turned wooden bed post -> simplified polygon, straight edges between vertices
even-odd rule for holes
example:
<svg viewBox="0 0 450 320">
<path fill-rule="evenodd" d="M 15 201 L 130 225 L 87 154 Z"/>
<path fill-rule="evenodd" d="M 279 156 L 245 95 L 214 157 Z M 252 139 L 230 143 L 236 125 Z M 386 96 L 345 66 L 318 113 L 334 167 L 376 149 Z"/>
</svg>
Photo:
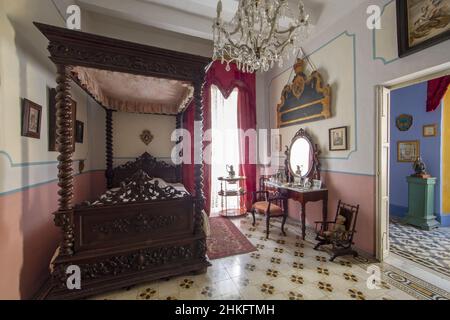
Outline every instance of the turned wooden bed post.
<svg viewBox="0 0 450 320">
<path fill-rule="evenodd" d="M 65 65 L 57 64 L 57 71 L 56 117 L 57 131 L 57 143 L 59 154 L 58 159 L 59 163 L 58 167 L 59 205 L 58 210 L 55 214 L 55 224 L 62 229 L 62 234 L 63 238 L 60 247 L 60 256 L 70 256 L 74 254 L 74 238 L 73 215 L 73 208 L 72 203 L 74 194 L 73 157 L 73 132 L 74 124 L 72 120 L 72 112 L 70 87 L 70 74 L 73 67 Z"/>
<path fill-rule="evenodd" d="M 194 127 L 200 132 L 197 132 L 194 128 L 194 155 L 201 155 L 200 159 L 200 163 L 195 163 L 194 176 L 196 201 L 195 212 L 195 232 L 199 233 L 203 232 L 203 212 L 205 204 L 205 198 L 203 190 L 204 186 L 203 157 L 203 123 L 204 119 L 203 96 L 203 90 L 205 82 L 205 71 L 201 70 L 194 82 L 195 119 L 197 123 Z"/>
<path fill-rule="evenodd" d="M 113 176 L 114 172 L 113 171 L 113 111 L 111 110 L 106 110 L 106 170 L 107 188 L 110 189 L 113 187 Z"/>
<path fill-rule="evenodd" d="M 178 130 L 183 129 L 183 112 L 181 112 L 176 115 L 176 129 Z M 182 171 L 183 166 L 182 164 L 177 166 L 177 181 L 182 182 L 183 182 L 183 176 Z M 176 145 L 178 145 L 182 143 L 183 141 L 183 136 L 181 135 L 179 135 L 177 139 Z M 181 159 L 183 156 L 183 150 L 181 150 L 178 155 Z"/>
</svg>

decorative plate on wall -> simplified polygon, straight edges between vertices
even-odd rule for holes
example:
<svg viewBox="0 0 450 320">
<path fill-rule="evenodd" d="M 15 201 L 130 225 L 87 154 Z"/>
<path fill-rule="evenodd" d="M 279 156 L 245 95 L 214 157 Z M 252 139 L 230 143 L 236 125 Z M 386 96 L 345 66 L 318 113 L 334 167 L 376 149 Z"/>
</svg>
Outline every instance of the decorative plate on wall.
<svg viewBox="0 0 450 320">
<path fill-rule="evenodd" d="M 151 132 L 150 130 L 144 130 L 140 137 L 143 143 L 148 146 L 152 141 L 153 141 L 154 137 Z"/>
<path fill-rule="evenodd" d="M 405 114 L 401 114 L 403 115 L 399 115 L 396 120 L 396 125 L 399 130 L 404 132 L 409 130 L 412 127 L 413 123 L 413 116 Z"/>
</svg>

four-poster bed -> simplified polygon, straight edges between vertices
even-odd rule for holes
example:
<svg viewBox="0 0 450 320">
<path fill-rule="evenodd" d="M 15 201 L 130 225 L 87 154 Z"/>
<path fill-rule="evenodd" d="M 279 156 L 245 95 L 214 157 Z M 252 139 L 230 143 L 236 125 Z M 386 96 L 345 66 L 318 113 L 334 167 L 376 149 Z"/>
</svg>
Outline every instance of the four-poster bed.
<svg viewBox="0 0 450 320">
<path fill-rule="evenodd" d="M 50 58 L 57 67 L 57 137 L 59 156 L 59 206 L 55 216 L 55 224 L 62 229 L 62 240 L 57 254 L 52 263 L 51 284 L 46 294 L 48 299 L 66 299 L 81 298 L 147 281 L 170 277 L 190 272 L 200 273 L 205 271 L 209 264 L 206 258 L 206 241 L 203 229 L 203 214 L 204 204 L 203 183 L 203 164 L 196 164 L 194 168 L 195 191 L 192 195 L 172 184 L 182 182 L 181 166 L 175 166 L 159 161 L 147 153 L 132 161 L 116 168 L 113 167 L 113 113 L 123 105 L 115 99 L 106 99 L 89 80 L 92 75 L 113 72 L 112 76 L 117 76 L 121 73 L 138 77 L 150 77 L 156 79 L 170 79 L 182 89 L 191 86 L 191 94 L 195 107 L 195 120 L 203 124 L 203 110 L 202 95 L 205 73 L 210 59 L 65 29 L 47 25 L 34 23 L 49 41 Z M 74 206 L 73 200 L 74 178 L 73 174 L 72 143 L 73 128 L 70 87 L 70 80 L 75 81 L 106 109 L 106 178 L 109 191 L 94 202 Z M 81 290 L 68 290 L 67 285 L 67 268 L 73 264 L 81 269 Z M 177 129 L 182 125 L 182 110 L 172 110 L 168 114 L 176 116 Z M 202 154 L 202 135 L 198 135 L 193 151 L 198 155 Z M 92 69 L 101 71 L 89 74 Z"/>
</svg>

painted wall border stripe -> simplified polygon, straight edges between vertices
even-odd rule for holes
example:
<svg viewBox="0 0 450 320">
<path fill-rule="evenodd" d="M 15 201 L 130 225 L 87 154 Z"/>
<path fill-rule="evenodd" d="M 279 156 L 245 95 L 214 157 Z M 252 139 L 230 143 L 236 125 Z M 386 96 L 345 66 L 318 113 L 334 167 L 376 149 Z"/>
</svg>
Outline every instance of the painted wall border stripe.
<svg viewBox="0 0 450 320">
<path fill-rule="evenodd" d="M 348 161 L 354 153 L 358 151 L 358 117 L 357 94 L 357 65 L 356 61 L 357 57 L 356 42 L 356 33 L 350 33 L 347 29 L 329 40 L 306 56 L 308 58 L 312 55 L 321 50 L 339 38 L 344 35 L 353 38 L 353 62 L 354 84 L 354 102 L 355 124 L 355 130 L 354 134 L 355 138 L 355 146 L 353 150 L 345 157 L 320 157 L 320 159 L 327 160 L 335 160 Z M 274 80 L 279 77 L 286 72 L 293 68 L 290 66 L 282 71 L 275 75 L 270 81 L 267 87 L 267 101 L 270 101 L 270 89 Z M 273 110 L 271 106 L 269 106 L 269 110 Z M 270 124 L 270 115 L 269 117 L 269 126 Z M 292 78 L 292 71 L 290 76 Z"/>
<path fill-rule="evenodd" d="M 48 165 L 59 164 L 59 162 L 55 160 L 53 161 L 28 162 L 18 163 L 14 163 L 14 162 L 11 156 L 7 152 L 2 150 L 1 152 L 0 150 L 0 155 L 4 156 L 8 161 L 10 163 L 10 167 L 13 168 L 17 168 L 35 166 L 41 166 Z M 72 161 L 74 162 L 87 161 L 87 159 L 76 159 Z"/>
<path fill-rule="evenodd" d="M 390 60 L 386 60 L 386 58 L 382 57 L 377 55 L 376 33 L 377 29 L 374 28 L 372 31 L 372 38 L 373 46 L 372 50 L 373 52 L 373 60 L 378 60 L 382 61 L 384 65 L 387 65 L 399 60 L 399 57 Z M 385 4 L 382 9 L 380 19 L 381 19 L 385 11 L 386 7 L 395 2 L 395 0 L 391 0 Z"/>
<path fill-rule="evenodd" d="M 36 188 L 49 184 L 50 184 L 60 181 L 56 178 L 54 179 L 26 186 L 8 191 L 2 192 L 0 192 L 0 197 L 6 196 Z M 93 170 L 90 170 L 82 173 L 74 174 L 74 178 L 75 177 L 92 173 L 105 172 L 105 170 L 97 169 Z"/>
<path fill-rule="evenodd" d="M 357 176 L 375 177 L 376 177 L 376 174 L 363 173 L 351 172 L 343 171 L 333 170 L 321 169 L 321 172 L 332 173 L 337 174 L 341 174 Z"/>
</svg>

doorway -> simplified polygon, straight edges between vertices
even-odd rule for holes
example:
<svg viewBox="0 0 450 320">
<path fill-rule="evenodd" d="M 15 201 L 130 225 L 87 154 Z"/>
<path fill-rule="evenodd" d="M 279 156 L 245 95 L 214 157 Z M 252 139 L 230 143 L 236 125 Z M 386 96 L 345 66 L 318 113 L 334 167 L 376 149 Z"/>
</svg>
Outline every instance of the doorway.
<svg viewBox="0 0 450 320">
<path fill-rule="evenodd" d="M 377 194 L 376 209 L 377 215 L 376 228 L 376 254 L 378 260 L 384 261 L 390 256 L 391 252 L 398 250 L 399 244 L 391 241 L 395 233 L 410 232 L 403 243 L 408 243 L 413 237 L 420 239 L 423 235 L 415 233 L 417 229 L 404 229 L 404 225 L 395 222 L 391 224 L 391 213 L 396 213 L 400 215 L 408 213 L 403 204 L 405 200 L 405 192 L 408 187 L 406 183 L 407 174 L 397 168 L 392 167 L 394 163 L 399 164 L 401 154 L 408 142 L 420 141 L 420 139 L 407 139 L 402 136 L 395 141 L 393 141 L 399 130 L 396 126 L 397 114 L 392 112 L 400 93 L 412 93 L 430 80 L 450 74 L 449 63 L 432 69 L 427 70 L 398 79 L 377 87 Z M 423 135 L 422 131 L 425 124 L 420 124 L 424 117 L 418 116 L 416 120 L 416 130 L 420 128 L 420 135 Z M 412 163 L 408 163 L 408 172 L 412 173 Z M 441 201 L 437 199 L 434 205 L 441 206 Z M 436 174 L 441 179 L 440 170 Z M 403 186 L 398 187 L 396 182 Z M 399 178 L 401 174 L 405 176 Z M 433 249 L 430 244 L 429 249 Z"/>
</svg>

